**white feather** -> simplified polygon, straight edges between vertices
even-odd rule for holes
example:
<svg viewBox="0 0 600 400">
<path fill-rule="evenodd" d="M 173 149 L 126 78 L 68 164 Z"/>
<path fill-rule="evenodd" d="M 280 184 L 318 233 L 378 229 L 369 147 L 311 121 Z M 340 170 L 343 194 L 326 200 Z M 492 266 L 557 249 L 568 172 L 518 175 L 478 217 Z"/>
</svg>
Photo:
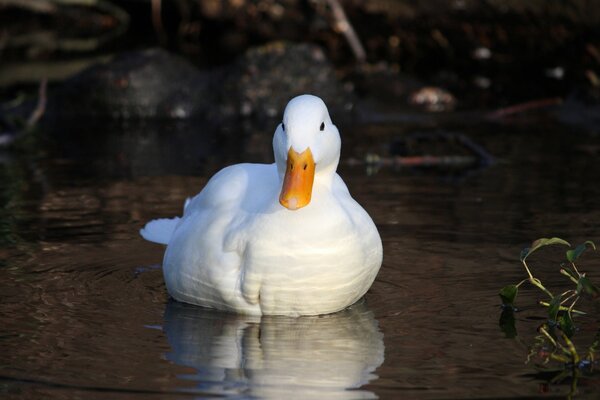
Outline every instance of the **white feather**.
<svg viewBox="0 0 600 400">
<path fill-rule="evenodd" d="M 180 217 L 170 218 L 171 219 L 166 218 L 158 219 L 150 221 L 140 230 L 140 234 L 144 239 L 155 243 L 167 245 L 169 243 L 172 236 L 180 220 Z"/>
</svg>

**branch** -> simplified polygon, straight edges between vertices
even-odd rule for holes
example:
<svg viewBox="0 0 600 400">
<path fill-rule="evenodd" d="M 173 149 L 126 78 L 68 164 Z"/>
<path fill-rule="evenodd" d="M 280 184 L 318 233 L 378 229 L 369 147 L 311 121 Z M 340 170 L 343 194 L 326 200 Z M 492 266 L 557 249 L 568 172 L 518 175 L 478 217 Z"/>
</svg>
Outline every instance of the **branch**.
<svg viewBox="0 0 600 400">
<path fill-rule="evenodd" d="M 30 130 L 34 127 L 45 112 L 47 101 L 46 88 L 47 90 L 47 80 L 45 77 L 40 83 L 39 87 L 38 102 L 36 107 L 31 114 L 28 119 L 26 123 L 26 130 Z"/>
<path fill-rule="evenodd" d="M 487 118 L 494 119 L 501 119 L 513 115 L 519 114 L 524 112 L 561 104 L 563 99 L 554 97 L 556 98 L 547 98 L 534 100 L 522 103 L 499 109 L 491 113 L 487 114 Z"/>
<path fill-rule="evenodd" d="M 335 26 L 344 36 L 348 42 L 355 57 L 359 63 L 364 63 L 366 59 L 366 53 L 362 44 L 352 25 L 348 19 L 342 6 L 338 0 L 326 0 L 332 11 L 333 17 L 335 21 Z"/>
</svg>

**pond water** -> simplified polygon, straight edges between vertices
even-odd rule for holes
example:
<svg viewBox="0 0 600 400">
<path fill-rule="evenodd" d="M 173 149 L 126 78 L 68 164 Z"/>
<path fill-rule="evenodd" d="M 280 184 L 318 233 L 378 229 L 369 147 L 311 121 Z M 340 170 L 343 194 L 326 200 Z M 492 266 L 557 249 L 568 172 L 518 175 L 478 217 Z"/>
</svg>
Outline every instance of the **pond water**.
<svg viewBox="0 0 600 400">
<path fill-rule="evenodd" d="M 235 316 L 169 301 L 163 282 L 161 264 L 164 247 L 143 241 L 137 232 L 148 219 L 179 214 L 185 198 L 198 192 L 211 174 L 224 165 L 241 161 L 271 162 L 270 145 L 272 127 L 247 132 L 240 143 L 218 129 L 183 123 L 91 127 L 77 124 L 61 130 L 26 153 L 3 153 L 1 162 L 0 261 L 0 398 L 238 398 L 421 398 L 428 399 L 565 397 L 572 388 L 569 380 L 551 383 L 552 375 L 526 359 L 545 312 L 534 304 L 541 294 L 525 286 L 518 300 L 523 311 L 516 314 L 517 337 L 510 338 L 499 328 L 499 289 L 526 277 L 518 258 L 521 249 L 539 237 L 560 236 L 574 243 L 589 239 L 598 241 L 600 229 L 599 138 L 563 130 L 551 122 L 531 121 L 521 124 L 458 123 L 446 130 L 466 134 L 496 157 L 493 165 L 476 169 L 367 168 L 348 162 L 369 152 L 382 153 L 389 143 L 404 135 L 433 128 L 392 124 L 340 126 L 344 143 L 340 172 L 355 198 L 368 210 L 379 228 L 384 244 L 384 263 L 365 300 L 335 315 L 299 318 Z M 555 291 L 570 285 L 557 271 L 563 249 L 549 248 L 532 257 L 531 266 Z M 577 340 L 589 345 L 598 329 L 599 305 L 590 303 L 586 309 L 596 311 L 581 319 Z M 596 398 L 600 385 L 600 377 L 593 373 L 578 380 L 578 398 Z M 598 253 L 584 256 L 581 266 L 593 280 L 600 278 Z"/>
</svg>

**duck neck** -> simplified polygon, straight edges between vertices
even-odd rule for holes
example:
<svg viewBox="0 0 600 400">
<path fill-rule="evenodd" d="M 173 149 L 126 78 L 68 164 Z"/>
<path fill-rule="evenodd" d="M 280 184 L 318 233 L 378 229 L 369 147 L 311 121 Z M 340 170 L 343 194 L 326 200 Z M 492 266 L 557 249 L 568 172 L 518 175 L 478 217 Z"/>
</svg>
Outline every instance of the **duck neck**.
<svg viewBox="0 0 600 400">
<path fill-rule="evenodd" d="M 315 176 L 315 187 L 322 186 L 326 187 L 326 188 L 330 189 L 333 183 L 334 177 L 335 177 L 338 163 L 335 162 L 318 170 Z"/>
</svg>

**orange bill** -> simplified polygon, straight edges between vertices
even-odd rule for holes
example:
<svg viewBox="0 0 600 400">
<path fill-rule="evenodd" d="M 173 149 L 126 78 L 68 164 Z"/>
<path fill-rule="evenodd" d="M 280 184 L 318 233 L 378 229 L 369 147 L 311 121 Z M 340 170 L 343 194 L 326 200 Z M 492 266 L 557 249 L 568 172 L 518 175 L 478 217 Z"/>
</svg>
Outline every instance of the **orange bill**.
<svg viewBox="0 0 600 400">
<path fill-rule="evenodd" d="M 304 152 L 300 153 L 295 151 L 290 147 L 288 154 L 286 170 L 279 200 L 282 205 L 290 210 L 296 210 L 309 204 L 311 200 L 312 190 L 315 172 L 315 165 L 311 150 L 308 147 Z"/>
</svg>

